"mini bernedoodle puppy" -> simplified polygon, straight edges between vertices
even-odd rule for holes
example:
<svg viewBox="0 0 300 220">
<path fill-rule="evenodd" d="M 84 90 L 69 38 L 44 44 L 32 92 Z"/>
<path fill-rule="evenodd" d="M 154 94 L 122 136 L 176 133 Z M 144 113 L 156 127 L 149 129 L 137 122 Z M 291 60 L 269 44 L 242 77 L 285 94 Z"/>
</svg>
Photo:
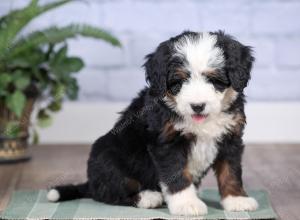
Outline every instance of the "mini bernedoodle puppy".
<svg viewBox="0 0 300 220">
<path fill-rule="evenodd" d="M 244 146 L 242 138 L 244 128 L 246 121 L 244 110 L 245 99 L 243 90 L 247 86 L 254 58 L 250 47 L 243 45 L 231 37 L 220 31 L 216 32 L 200 33 L 187 31 L 160 44 L 157 49 L 146 57 L 145 69 L 147 82 L 149 86 L 143 89 L 122 114 L 112 130 L 97 140 L 93 145 L 88 164 L 88 180 L 85 184 L 58 186 L 48 191 L 48 199 L 53 202 L 81 198 L 89 198 L 110 204 L 134 206 L 142 208 L 153 208 L 160 207 L 165 201 L 171 214 L 178 215 L 203 215 L 207 213 L 207 205 L 197 197 L 197 191 L 202 177 L 212 168 L 216 175 L 223 208 L 229 211 L 251 211 L 258 208 L 258 204 L 255 199 L 248 197 L 243 187 L 241 162 Z"/>
</svg>

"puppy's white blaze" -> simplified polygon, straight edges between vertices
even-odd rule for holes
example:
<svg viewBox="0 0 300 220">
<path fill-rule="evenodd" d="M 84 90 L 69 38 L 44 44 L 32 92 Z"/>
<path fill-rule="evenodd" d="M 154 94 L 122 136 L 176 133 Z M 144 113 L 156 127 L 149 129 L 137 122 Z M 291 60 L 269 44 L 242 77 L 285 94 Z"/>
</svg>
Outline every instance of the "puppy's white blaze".
<svg viewBox="0 0 300 220">
<path fill-rule="evenodd" d="M 57 202 L 59 200 L 60 196 L 59 192 L 55 189 L 51 189 L 47 194 L 47 197 L 48 201 L 53 202 Z"/>
<path fill-rule="evenodd" d="M 189 79 L 183 83 L 179 93 L 174 97 L 177 104 L 174 108 L 180 115 L 186 116 L 188 120 L 191 119 L 191 115 L 194 113 L 190 105 L 199 103 L 203 103 L 207 104 L 203 113 L 212 115 L 220 113 L 222 109 L 222 101 L 224 97 L 224 93 L 216 91 L 213 85 L 207 81 L 206 77 L 202 75 L 203 72 L 216 69 L 222 69 L 224 66 L 225 60 L 222 49 L 216 46 L 217 36 L 206 33 L 200 33 L 199 36 L 186 36 L 179 40 L 175 45 L 175 49 L 176 51 L 174 56 L 179 56 L 186 60 L 185 67 L 191 74 Z"/>
<path fill-rule="evenodd" d="M 162 193 L 156 191 L 146 190 L 139 193 L 139 195 L 140 199 L 137 204 L 137 207 L 142 208 L 155 208 L 161 206 L 163 202 L 163 198 Z"/>
<path fill-rule="evenodd" d="M 189 68 L 190 68 L 192 72 L 197 72 L 198 74 L 205 70 L 222 68 L 224 65 L 224 59 L 223 52 L 220 48 L 216 47 L 217 37 L 216 35 L 212 35 L 208 33 L 200 33 L 198 37 L 191 37 L 187 36 L 182 38 L 178 43 L 176 43 L 175 47 L 177 51 L 177 55 L 182 56 L 187 60 L 189 64 Z"/>
<path fill-rule="evenodd" d="M 222 200 L 221 203 L 223 207 L 226 211 L 253 211 L 257 209 L 258 208 L 258 204 L 256 200 L 255 199 L 251 197 L 237 196 L 228 196 Z"/>
<path fill-rule="evenodd" d="M 188 216 L 203 215 L 207 214 L 207 208 L 206 204 L 197 197 L 196 190 L 193 184 L 181 191 L 174 194 L 170 194 L 164 189 L 163 189 L 166 202 L 167 202 L 170 213 L 174 215 L 181 215 Z"/>
</svg>

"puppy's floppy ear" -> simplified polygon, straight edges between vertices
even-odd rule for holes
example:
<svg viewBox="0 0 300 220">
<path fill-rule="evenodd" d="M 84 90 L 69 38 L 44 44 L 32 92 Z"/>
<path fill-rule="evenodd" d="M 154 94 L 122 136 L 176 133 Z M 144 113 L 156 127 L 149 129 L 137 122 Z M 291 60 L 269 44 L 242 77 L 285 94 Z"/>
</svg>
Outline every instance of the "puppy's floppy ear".
<svg viewBox="0 0 300 220">
<path fill-rule="evenodd" d="M 220 41 L 219 45 L 224 51 L 225 58 L 226 60 L 225 64 L 225 68 L 232 86 L 236 91 L 241 92 L 247 85 L 250 78 L 250 74 L 254 60 L 254 58 L 252 55 L 252 51 L 251 47 L 245 46 L 238 42 L 228 35 L 224 35 L 224 33 L 218 32 Z"/>
<path fill-rule="evenodd" d="M 231 67 L 229 71 L 228 72 L 232 87 L 238 92 L 242 92 L 245 87 L 247 86 L 251 76 L 250 75 L 251 70 L 254 59 L 251 54 L 251 48 L 238 43 L 238 44 L 233 47 L 232 53 L 231 58 L 229 58 Z M 236 51 L 234 54 L 233 53 L 235 51 Z"/>
<path fill-rule="evenodd" d="M 150 54 L 146 56 L 146 61 L 144 65 L 146 73 L 146 81 L 149 83 L 150 87 L 150 91 L 152 95 L 159 96 L 164 96 L 165 93 L 167 89 L 167 68 L 168 60 L 170 56 L 170 53 L 166 44 L 167 43 L 161 43 L 155 52 Z"/>
</svg>

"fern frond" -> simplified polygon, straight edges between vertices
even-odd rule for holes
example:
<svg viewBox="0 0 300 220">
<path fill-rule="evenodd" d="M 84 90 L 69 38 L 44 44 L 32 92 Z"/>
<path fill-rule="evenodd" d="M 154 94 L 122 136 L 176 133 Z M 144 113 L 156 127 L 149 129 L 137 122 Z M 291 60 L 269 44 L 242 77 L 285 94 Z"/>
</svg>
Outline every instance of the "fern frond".
<svg viewBox="0 0 300 220">
<path fill-rule="evenodd" d="M 37 0 L 32 0 L 27 7 L 17 10 L 12 11 L 8 14 L 2 17 L 0 20 L 1 29 L 0 34 L 0 58 L 2 58 L 9 49 L 14 41 L 17 34 L 33 19 L 43 13 L 50 10 L 72 1 L 74 0 L 58 0 L 54 2 L 47 4 L 43 6 L 39 6 Z"/>
<path fill-rule="evenodd" d="M 76 0 L 60 0 L 55 2 L 49 3 L 43 6 L 39 6 L 39 12 L 40 14 L 53 9 L 65 4 Z"/>
<path fill-rule="evenodd" d="M 37 5 L 39 0 L 31 0 L 30 5 Z"/>
<path fill-rule="evenodd" d="M 65 41 L 66 39 L 73 38 L 80 36 L 89 37 L 103 40 L 115 46 L 121 46 L 120 42 L 111 34 L 101 29 L 91 26 L 87 25 L 83 25 L 73 24 L 74 25 L 69 25 L 65 27 L 57 28 L 59 27 L 51 27 L 41 31 L 37 31 L 32 33 L 25 37 L 18 40 L 12 47 L 10 55 L 13 56 L 17 54 L 32 48 L 46 44 L 54 44 Z"/>
</svg>

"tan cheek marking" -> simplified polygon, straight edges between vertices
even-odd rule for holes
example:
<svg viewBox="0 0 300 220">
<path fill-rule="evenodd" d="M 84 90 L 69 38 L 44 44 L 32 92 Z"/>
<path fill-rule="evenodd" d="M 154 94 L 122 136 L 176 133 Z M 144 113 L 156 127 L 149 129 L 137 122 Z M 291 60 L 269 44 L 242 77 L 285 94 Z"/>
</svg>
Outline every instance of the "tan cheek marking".
<svg viewBox="0 0 300 220">
<path fill-rule="evenodd" d="M 174 126 L 174 122 L 170 121 L 167 121 L 164 125 L 161 132 L 162 137 L 166 140 L 170 140 L 176 136 L 178 134 L 179 134 L 178 130 L 176 130 Z M 196 141 L 196 138 L 194 134 L 190 133 L 180 133 L 191 143 Z"/>
<path fill-rule="evenodd" d="M 233 120 L 235 121 L 235 125 L 233 129 L 233 132 L 238 135 L 241 135 L 243 130 L 246 123 L 246 119 L 245 115 L 241 114 L 242 113 L 238 113 L 234 115 Z"/>
<path fill-rule="evenodd" d="M 176 129 L 175 131 L 174 126 L 172 122 L 171 121 L 167 121 L 164 126 L 162 130 L 162 133 L 161 134 L 165 140 L 170 140 L 175 137 L 176 133 Z"/>
<path fill-rule="evenodd" d="M 175 99 L 174 95 L 172 95 L 168 90 L 165 94 L 166 97 L 171 101 L 175 103 Z"/>
<path fill-rule="evenodd" d="M 224 92 L 225 92 L 224 97 L 222 101 L 223 110 L 224 109 L 225 109 L 229 108 L 232 103 L 237 97 L 238 93 L 231 87 L 227 88 Z"/>
</svg>

